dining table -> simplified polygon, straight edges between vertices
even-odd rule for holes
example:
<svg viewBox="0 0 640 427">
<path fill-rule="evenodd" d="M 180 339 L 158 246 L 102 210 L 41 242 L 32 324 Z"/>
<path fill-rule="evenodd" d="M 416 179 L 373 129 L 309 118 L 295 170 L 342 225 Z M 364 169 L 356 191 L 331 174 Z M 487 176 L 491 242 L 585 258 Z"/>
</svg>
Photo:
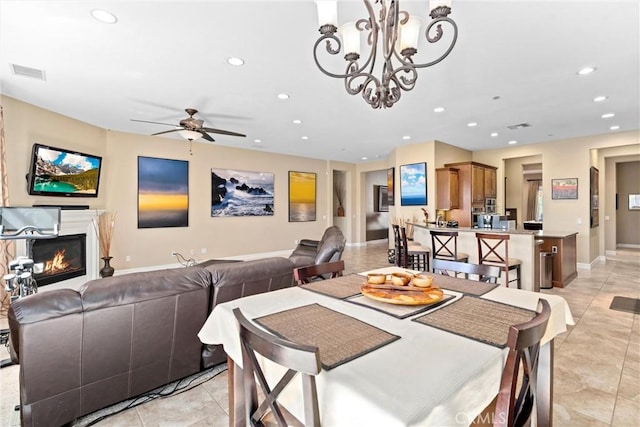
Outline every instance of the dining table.
<svg viewBox="0 0 640 427">
<path fill-rule="evenodd" d="M 560 296 L 522 290 L 450 276 L 424 273 L 433 277 L 433 286 L 441 288 L 445 297 L 437 303 L 422 305 L 389 304 L 362 295 L 361 289 L 370 273 L 394 274 L 398 272 L 421 273 L 396 267 L 383 267 L 378 269 L 245 297 L 216 305 L 198 334 L 203 344 L 221 344 L 228 357 L 230 425 L 246 426 L 242 377 L 242 353 L 237 323 L 232 310 L 237 307 L 249 319 L 265 330 L 294 341 L 318 346 L 323 369 L 316 377 L 321 424 L 325 426 L 468 426 L 497 395 L 508 350 L 506 343 L 509 325 L 521 323 L 535 316 L 540 297 L 549 302 L 552 311 L 541 343 L 537 389 L 537 425 L 552 425 L 553 373 L 553 340 L 574 322 L 567 302 Z M 303 411 L 299 381 L 287 386 L 280 399 L 293 415 L 300 417 Z M 266 377 L 276 377 L 285 370 L 265 359 L 261 361 Z"/>
</svg>

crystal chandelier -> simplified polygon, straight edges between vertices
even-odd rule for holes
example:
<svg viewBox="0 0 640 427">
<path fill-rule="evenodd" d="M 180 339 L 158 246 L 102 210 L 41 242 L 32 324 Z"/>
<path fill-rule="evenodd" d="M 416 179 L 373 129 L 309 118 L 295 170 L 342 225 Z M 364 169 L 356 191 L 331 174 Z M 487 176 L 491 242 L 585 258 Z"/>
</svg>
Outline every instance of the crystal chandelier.
<svg viewBox="0 0 640 427">
<path fill-rule="evenodd" d="M 414 87 L 418 76 L 417 69 L 429 67 L 441 62 L 451 51 L 456 43 L 458 30 L 455 22 L 447 16 L 451 13 L 450 1 L 431 1 L 429 15 L 432 19 L 428 24 L 424 33 L 427 41 L 432 44 L 440 41 L 443 35 L 442 22 L 449 23 L 453 28 L 453 35 L 448 49 L 439 57 L 429 62 L 420 64 L 414 63 L 413 58 L 417 51 L 421 20 L 399 9 L 399 0 L 375 0 L 379 6 L 378 19 L 369 0 L 363 0 L 369 17 L 337 27 L 337 1 L 316 1 L 321 35 L 314 45 L 314 59 L 319 69 L 325 74 L 331 77 L 344 79 L 346 91 L 351 95 L 362 94 L 363 99 L 375 109 L 392 107 L 400 99 L 402 91 L 411 91 Z M 344 45 L 344 58 L 348 63 L 344 74 L 333 73 L 324 68 L 318 60 L 318 48 L 324 40 L 326 44 L 326 51 L 332 55 L 338 54 Z M 370 47 L 369 55 L 364 62 L 360 63 L 360 32 L 367 32 L 367 43 Z M 379 78 L 373 75 L 377 59 L 382 62 L 382 70 Z M 382 48 L 380 59 L 378 56 L 379 40 Z M 336 32 L 342 37 L 341 41 Z"/>
</svg>

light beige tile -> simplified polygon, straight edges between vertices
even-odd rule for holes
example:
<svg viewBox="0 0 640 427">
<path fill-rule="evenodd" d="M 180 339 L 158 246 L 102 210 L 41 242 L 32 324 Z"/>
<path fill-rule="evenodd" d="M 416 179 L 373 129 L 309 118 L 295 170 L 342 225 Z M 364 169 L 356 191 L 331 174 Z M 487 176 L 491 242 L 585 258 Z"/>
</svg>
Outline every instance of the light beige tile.
<svg viewBox="0 0 640 427">
<path fill-rule="evenodd" d="M 99 425 L 101 427 L 143 427 L 143 423 L 139 416 L 136 408 L 132 408 L 122 412 L 111 415 L 96 423 L 95 425 Z"/>
<path fill-rule="evenodd" d="M 566 408 L 559 404 L 554 404 L 553 421 L 554 426 L 559 427 L 608 427 L 610 424 L 588 416 L 569 408 Z"/>
<path fill-rule="evenodd" d="M 640 425 L 640 402 L 625 399 L 619 397 L 616 402 L 612 425 L 613 426 L 627 427 Z"/>
<path fill-rule="evenodd" d="M 618 390 L 618 398 L 623 398 L 631 401 L 640 402 L 640 375 L 633 375 L 625 374 L 624 369 L 621 376 L 620 383 Z"/>
<path fill-rule="evenodd" d="M 570 413 L 574 411 L 588 417 L 593 418 L 601 422 L 609 424 L 612 418 L 615 405 L 616 398 L 615 394 L 609 393 L 591 388 L 584 388 L 573 391 L 566 391 L 563 393 L 554 393 L 554 408 L 557 406 Z"/>
</svg>

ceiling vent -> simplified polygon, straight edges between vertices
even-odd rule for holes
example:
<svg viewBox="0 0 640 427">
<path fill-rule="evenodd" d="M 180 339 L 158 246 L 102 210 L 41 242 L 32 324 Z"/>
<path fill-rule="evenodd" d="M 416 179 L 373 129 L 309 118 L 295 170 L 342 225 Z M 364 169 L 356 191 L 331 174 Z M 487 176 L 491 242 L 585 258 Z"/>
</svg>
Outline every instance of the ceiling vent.
<svg viewBox="0 0 640 427">
<path fill-rule="evenodd" d="M 19 75 L 34 78 L 45 81 L 45 74 L 44 70 L 37 69 L 29 67 L 19 65 L 15 64 L 11 64 L 12 71 L 15 75 Z"/>
<path fill-rule="evenodd" d="M 528 123 L 519 123 L 521 124 L 516 124 L 507 126 L 507 128 L 513 130 L 525 128 L 531 127 L 532 126 Z"/>
</svg>

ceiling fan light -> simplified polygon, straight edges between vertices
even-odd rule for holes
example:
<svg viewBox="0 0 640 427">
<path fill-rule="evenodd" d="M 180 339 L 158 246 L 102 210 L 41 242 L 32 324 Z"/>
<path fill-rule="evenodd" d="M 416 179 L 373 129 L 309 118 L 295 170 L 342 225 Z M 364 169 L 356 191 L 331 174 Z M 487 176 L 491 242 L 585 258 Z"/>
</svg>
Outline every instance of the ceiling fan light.
<svg viewBox="0 0 640 427">
<path fill-rule="evenodd" d="M 202 134 L 200 132 L 188 130 L 183 130 L 178 132 L 178 134 L 182 136 L 185 139 L 189 141 L 194 141 L 199 139 L 202 138 Z"/>
</svg>

